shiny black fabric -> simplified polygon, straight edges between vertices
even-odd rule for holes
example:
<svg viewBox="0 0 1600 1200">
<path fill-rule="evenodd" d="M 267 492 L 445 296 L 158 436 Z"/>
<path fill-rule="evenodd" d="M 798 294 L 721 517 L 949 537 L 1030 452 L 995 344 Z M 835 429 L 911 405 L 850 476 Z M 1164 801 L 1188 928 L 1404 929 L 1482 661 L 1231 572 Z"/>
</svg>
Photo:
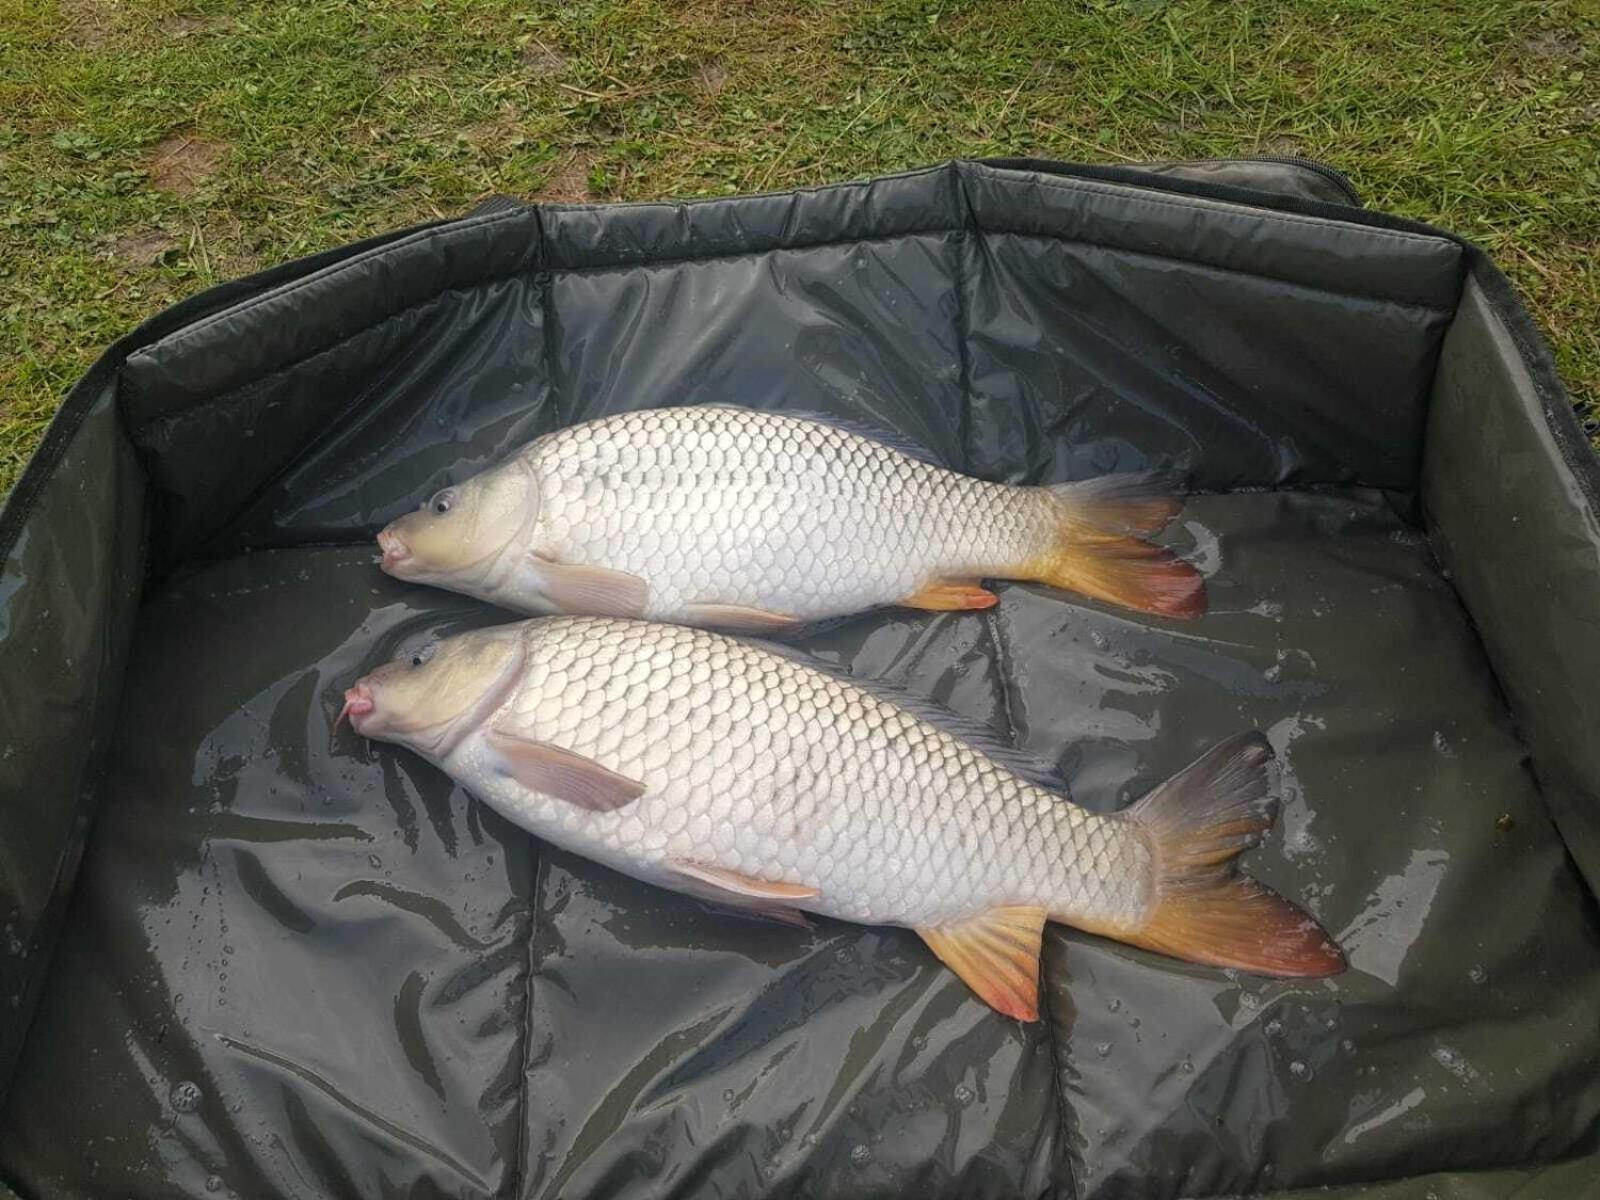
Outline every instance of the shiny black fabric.
<svg viewBox="0 0 1600 1200">
<path fill-rule="evenodd" d="M 1539 348 L 1495 332 L 1493 296 L 1460 290 L 1475 251 L 1422 228 L 1329 206 L 1322 176 L 1289 199 L 1205 185 L 1154 175 L 958 164 L 834 189 L 682 205 L 507 208 L 386 239 L 231 295 L 133 346 L 110 374 L 119 408 L 51 478 L 72 487 L 94 446 L 121 447 L 118 521 L 70 527 L 42 505 L 22 529 L 66 531 L 95 568 L 80 603 L 131 656 L 58 673 L 80 691 L 109 690 L 114 718 L 72 701 L 108 750 L 76 761 L 97 820 L 52 965 L 16 970 L 41 996 L 0 1121 L 0 1175 L 26 1196 L 637 1195 L 1219 1196 L 1390 1180 L 1384 1196 L 1579 1195 L 1600 1136 L 1600 930 L 1592 891 L 1594 767 L 1578 733 L 1596 715 L 1574 672 L 1546 694 L 1556 640 L 1585 662 L 1599 644 L 1580 617 L 1528 637 L 1484 521 L 1529 525 L 1567 505 L 1513 560 L 1579 615 L 1596 587 L 1588 465 L 1538 417 Z M 546 429 L 609 412 L 692 399 L 831 411 L 908 433 L 969 473 L 1035 483 L 1172 463 L 1202 489 L 1168 536 L 1208 572 L 1212 612 L 1192 624 L 1140 618 L 1028 586 L 1006 586 L 990 614 L 867 614 L 809 640 L 819 658 L 937 699 L 1059 763 L 1079 803 L 1117 808 L 1232 732 L 1265 728 L 1284 762 L 1285 817 L 1250 867 L 1312 908 L 1348 949 L 1353 969 L 1335 980 L 1276 982 L 1186 965 L 1054 927 L 1046 940 L 1045 1021 L 1024 1027 L 988 1011 L 907 932 L 818 920 L 809 932 L 713 910 L 535 842 L 406 752 L 328 732 L 343 686 L 409 638 L 505 619 L 490 607 L 383 577 L 368 540 L 376 525 Z M 38 685 L 21 649 L 53 625 L 36 602 L 0 634 L 8 705 Z M 1494 493 L 1461 430 L 1488 412 L 1507 459 Z M 71 847 L 52 793 L 14 844 Z M 7 566 L 29 597 L 54 569 L 17 542 Z M 136 622 L 129 582 L 150 567 Z M 0 856 L 5 885 L 29 876 Z"/>
</svg>

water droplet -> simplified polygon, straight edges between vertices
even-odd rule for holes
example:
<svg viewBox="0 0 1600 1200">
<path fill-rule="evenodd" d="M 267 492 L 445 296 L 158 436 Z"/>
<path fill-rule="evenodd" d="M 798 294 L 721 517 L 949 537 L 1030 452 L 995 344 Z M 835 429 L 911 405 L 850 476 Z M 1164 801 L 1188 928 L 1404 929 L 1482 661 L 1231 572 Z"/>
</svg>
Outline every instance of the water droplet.
<svg viewBox="0 0 1600 1200">
<path fill-rule="evenodd" d="M 1120 999 L 1113 997 L 1108 1000 L 1107 1007 L 1109 1011 L 1113 1013 L 1119 1011 L 1121 1004 Z"/>
<path fill-rule="evenodd" d="M 192 1113 L 199 1108 L 203 1094 L 199 1086 L 191 1081 L 181 1081 L 172 1088 L 169 1097 L 172 1108 L 181 1113 Z"/>
<path fill-rule="evenodd" d="M 972 1089 L 963 1083 L 957 1086 L 954 1092 L 954 1096 L 958 1103 L 964 1106 L 968 1104 L 973 1100 L 975 1095 Z"/>
<path fill-rule="evenodd" d="M 1331 1031 L 1337 1027 L 1337 1022 L 1335 1018 L 1331 1016 L 1325 1020 L 1325 1028 Z"/>
<path fill-rule="evenodd" d="M 917 1050 L 925 1048 L 927 1041 L 926 1036 L 918 1034 L 912 1038 L 912 1047 Z"/>
<path fill-rule="evenodd" d="M 855 1145 L 850 1154 L 852 1162 L 859 1166 L 867 1163 L 871 1160 L 873 1155 L 870 1147 L 864 1143 Z"/>
<path fill-rule="evenodd" d="M 1140 1017 L 1131 1017 L 1129 1022 L 1130 1028 L 1136 1029 L 1140 1027 L 1141 1023 Z"/>
<path fill-rule="evenodd" d="M 728 1089 L 725 1089 L 722 1094 L 723 1101 L 726 1103 L 731 1103 L 734 1099 L 735 1094 L 732 1088 Z"/>
<path fill-rule="evenodd" d="M 1483 984 L 1487 978 L 1487 973 L 1481 964 L 1473 964 L 1468 972 L 1469 979 L 1475 984 Z"/>
<path fill-rule="evenodd" d="M 1095 1047 L 1096 1054 L 1102 1057 L 1106 1057 L 1110 1055 L 1113 1045 L 1109 1042 L 1100 1042 Z"/>
<path fill-rule="evenodd" d="M 1282 1023 L 1275 1019 L 1268 1022 L 1265 1027 L 1265 1034 L 1269 1037 L 1275 1038 L 1281 1036 L 1283 1029 Z"/>
<path fill-rule="evenodd" d="M 1353 1053 L 1356 1048 L 1354 1041 L 1348 1038 L 1344 1038 L 1340 1044 L 1342 1050 L 1347 1053 Z"/>
<path fill-rule="evenodd" d="M 1191 1059 L 1184 1059 L 1180 1065 L 1181 1071 L 1185 1074 L 1193 1074 L 1195 1070 L 1195 1066 Z"/>
<path fill-rule="evenodd" d="M 220 1176 L 214 1175 L 210 1175 L 205 1182 L 205 1189 L 209 1192 L 217 1192 L 223 1187 L 223 1181 Z"/>
<path fill-rule="evenodd" d="M 369 864 L 374 870 L 381 869 L 382 862 L 379 856 L 375 854 L 369 854 L 368 859 Z"/>
<path fill-rule="evenodd" d="M 235 953 L 235 948 L 231 945 L 225 945 L 223 948 L 224 954 L 230 956 Z"/>
<path fill-rule="evenodd" d="M 1289 1065 L 1290 1074 L 1296 1080 L 1302 1082 L 1309 1081 L 1312 1077 L 1312 1070 L 1307 1064 L 1299 1060 L 1293 1060 Z"/>
</svg>

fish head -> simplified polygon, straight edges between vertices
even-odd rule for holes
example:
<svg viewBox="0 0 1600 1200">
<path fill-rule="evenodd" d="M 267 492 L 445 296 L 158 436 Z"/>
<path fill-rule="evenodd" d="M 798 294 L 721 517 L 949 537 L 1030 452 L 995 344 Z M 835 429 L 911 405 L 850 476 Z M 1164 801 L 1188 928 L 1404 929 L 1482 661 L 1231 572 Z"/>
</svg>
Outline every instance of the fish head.
<svg viewBox="0 0 1600 1200">
<path fill-rule="evenodd" d="M 533 473 L 518 460 L 439 490 L 417 510 L 390 523 L 377 536 L 384 572 L 404 580 L 456 588 L 483 575 L 512 543 L 538 519 L 539 492 Z"/>
<path fill-rule="evenodd" d="M 362 677 L 344 693 L 345 704 L 334 725 L 347 718 L 358 733 L 368 738 L 399 743 L 437 760 L 445 756 L 477 725 L 490 716 L 509 695 L 520 678 L 523 652 L 519 625 L 475 631 L 414 647 Z"/>
</svg>

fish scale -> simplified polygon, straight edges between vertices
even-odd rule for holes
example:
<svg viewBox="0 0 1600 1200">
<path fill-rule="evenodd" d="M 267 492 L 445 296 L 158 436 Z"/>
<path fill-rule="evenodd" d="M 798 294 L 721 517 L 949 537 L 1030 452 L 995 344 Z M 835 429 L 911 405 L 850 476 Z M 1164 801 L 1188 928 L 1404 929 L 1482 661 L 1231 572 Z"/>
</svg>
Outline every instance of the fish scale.
<svg viewBox="0 0 1600 1200">
<path fill-rule="evenodd" d="M 718 406 L 685 406 L 622 413 L 571 426 L 537 439 L 499 466 L 445 489 L 379 533 L 385 571 L 462 591 L 519 611 L 639 617 L 772 635 L 815 621 L 891 604 L 941 611 L 991 607 L 998 598 L 979 581 L 1000 578 L 1044 583 L 1141 611 L 1188 619 L 1205 611 L 1205 582 L 1193 566 L 1145 538 L 1165 527 L 1182 507 L 1172 480 L 1159 472 L 1038 486 L 992 483 L 951 472 L 890 437 L 799 414 Z"/>
<path fill-rule="evenodd" d="M 817 887 L 820 895 L 805 907 L 846 920 L 934 926 L 1000 905 L 1037 904 L 1064 919 L 1094 924 L 1137 924 L 1148 901 L 1150 854 L 1140 834 L 1116 817 L 1092 814 L 999 767 L 952 735 L 854 685 L 763 649 L 688 628 L 591 618 L 554 618 L 525 626 L 522 679 L 485 724 L 533 741 L 551 741 L 644 784 L 645 794 L 620 812 L 593 812 L 529 792 L 498 769 L 495 752 L 477 731 L 464 737 L 444 765 L 478 794 L 514 820 L 581 853 L 641 876 L 664 878 L 675 858 Z M 654 700 L 680 694 L 669 715 Z"/>
<path fill-rule="evenodd" d="M 532 443 L 522 454 L 537 483 L 542 506 L 534 539 L 536 552 L 561 562 L 618 564 L 651 583 L 646 617 L 672 616 L 691 604 L 759 601 L 767 609 L 809 619 L 873 605 L 915 592 L 936 572 L 981 576 L 1027 556 L 1048 514 L 1039 497 L 1020 489 L 958 476 L 855 433 L 779 413 L 706 406 L 630 413 L 570 427 Z"/>
<path fill-rule="evenodd" d="M 1266 738 L 1255 730 L 1224 741 L 1120 814 L 1093 814 L 1033 781 L 1048 776 L 987 734 L 921 715 L 917 705 L 760 646 L 693 628 L 611 618 L 567 616 L 481 630 L 419 649 L 372 672 L 346 692 L 345 714 L 362 734 L 412 746 L 511 819 L 558 844 L 648 881 L 793 921 L 799 908 L 860 922 L 908 925 L 988 1003 L 1013 1018 L 1036 1020 L 1041 930 L 1050 918 L 1179 957 L 1273 974 L 1324 975 L 1344 969 L 1343 955 L 1309 915 L 1237 870 L 1236 856 L 1256 843 L 1276 815 Z"/>
</svg>

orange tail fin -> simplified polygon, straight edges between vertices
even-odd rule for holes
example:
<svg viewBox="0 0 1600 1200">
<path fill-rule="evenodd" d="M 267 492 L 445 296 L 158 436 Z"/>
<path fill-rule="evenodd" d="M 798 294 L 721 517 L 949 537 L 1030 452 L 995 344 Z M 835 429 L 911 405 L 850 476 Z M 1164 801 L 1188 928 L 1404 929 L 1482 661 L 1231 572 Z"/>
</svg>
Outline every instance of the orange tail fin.
<svg viewBox="0 0 1600 1200">
<path fill-rule="evenodd" d="M 1203 615 L 1206 605 L 1204 579 L 1196 569 L 1166 548 L 1143 539 L 1165 528 L 1183 507 L 1179 478 L 1168 472 L 1116 475 L 1046 488 L 1060 515 L 1054 546 L 1025 565 L 1025 575 L 1040 582 L 1144 612 L 1187 618 Z"/>
<path fill-rule="evenodd" d="M 1221 743 L 1131 807 L 1126 816 L 1146 832 L 1155 856 L 1155 905 L 1143 928 L 1135 934 L 1117 933 L 1122 940 L 1180 958 L 1264 975 L 1318 977 L 1340 973 L 1347 966 L 1342 952 L 1310 915 L 1237 869 L 1236 856 L 1257 844 L 1276 818 L 1278 802 L 1272 792 L 1267 766 L 1273 755 L 1264 735 L 1252 731 Z"/>
</svg>

